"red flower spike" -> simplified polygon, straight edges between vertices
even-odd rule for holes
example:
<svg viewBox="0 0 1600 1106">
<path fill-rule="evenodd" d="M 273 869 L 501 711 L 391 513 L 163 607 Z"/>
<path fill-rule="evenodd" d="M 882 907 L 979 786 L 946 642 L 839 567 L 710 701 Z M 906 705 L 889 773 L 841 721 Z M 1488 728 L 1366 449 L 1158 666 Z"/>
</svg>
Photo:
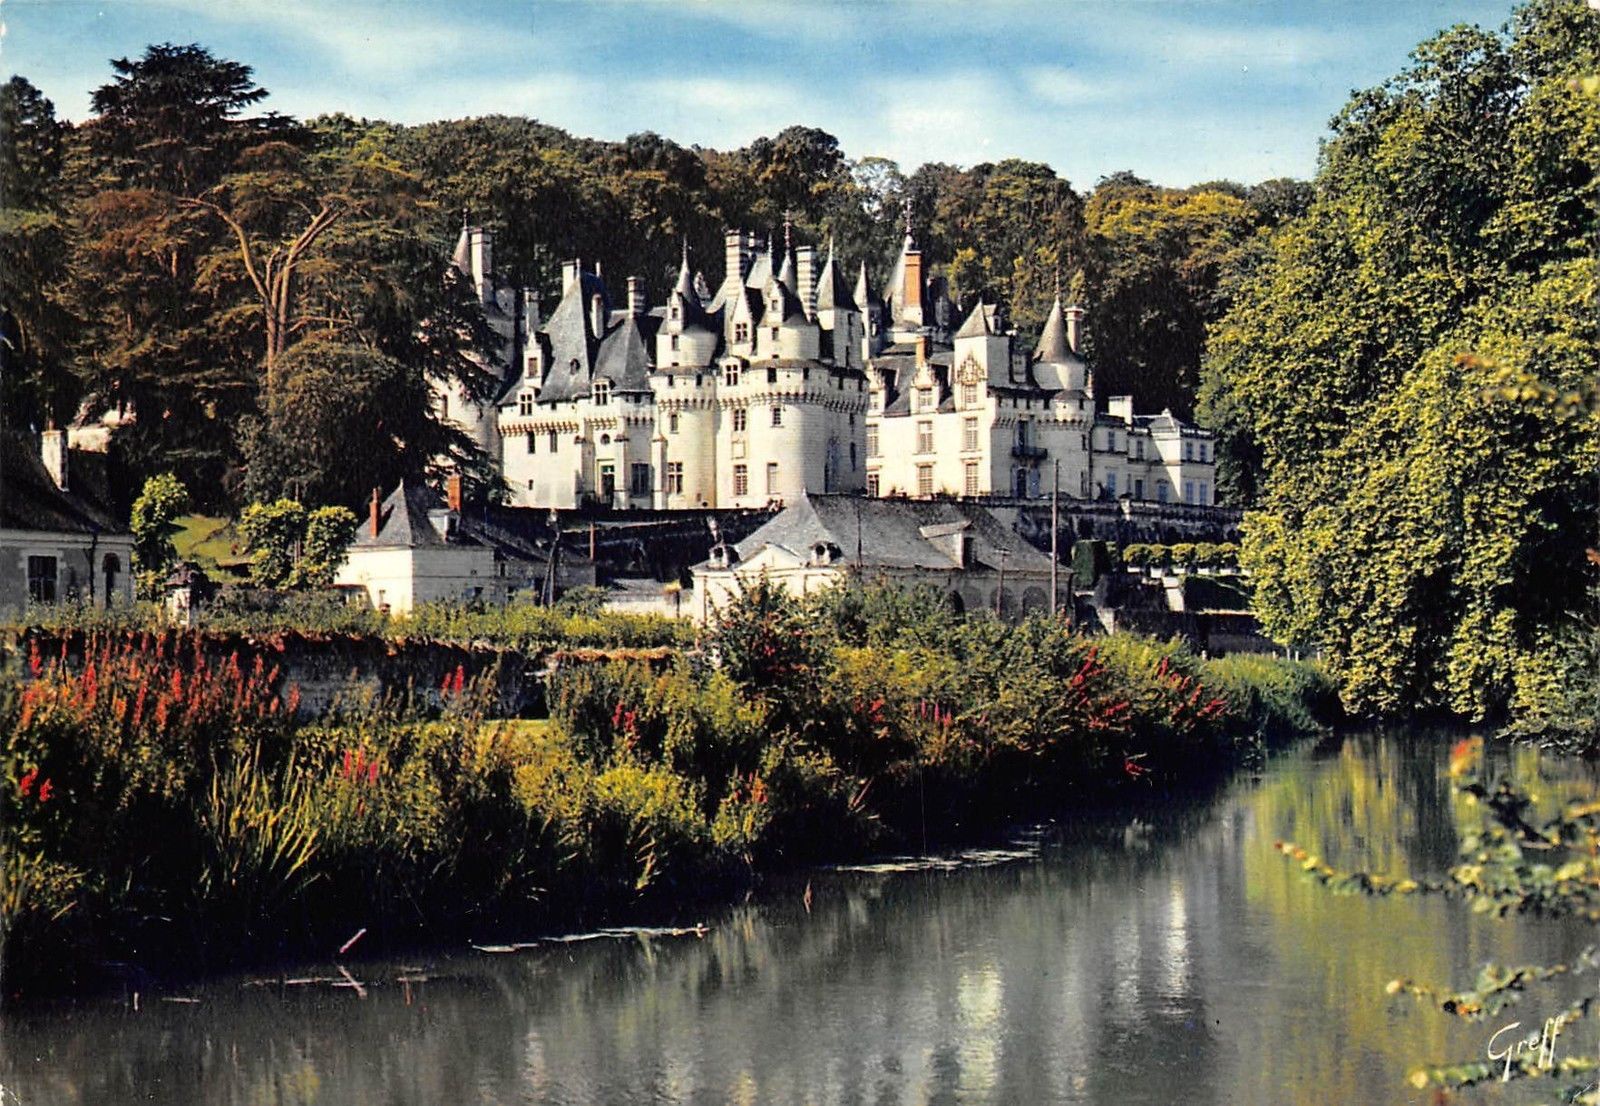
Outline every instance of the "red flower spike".
<svg viewBox="0 0 1600 1106">
<path fill-rule="evenodd" d="M 19 782 L 18 786 L 19 794 L 24 797 L 28 796 L 38 775 L 38 769 L 32 769 L 23 776 Z"/>
<path fill-rule="evenodd" d="M 39 794 L 39 800 L 41 804 L 47 802 L 51 796 L 53 789 L 53 782 L 47 778 L 40 787 Z"/>
</svg>

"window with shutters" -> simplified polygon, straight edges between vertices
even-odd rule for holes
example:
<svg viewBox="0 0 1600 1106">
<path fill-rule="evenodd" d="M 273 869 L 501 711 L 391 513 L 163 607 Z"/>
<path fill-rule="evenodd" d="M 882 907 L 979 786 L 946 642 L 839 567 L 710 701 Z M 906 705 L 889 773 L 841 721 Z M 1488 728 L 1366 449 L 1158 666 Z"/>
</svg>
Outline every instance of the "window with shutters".
<svg viewBox="0 0 1600 1106">
<path fill-rule="evenodd" d="M 979 439 L 978 420 L 974 418 L 965 418 L 963 422 L 963 437 L 962 446 L 963 450 L 974 451 L 979 448 Z"/>
<path fill-rule="evenodd" d="M 917 423 L 916 452 L 920 454 L 925 454 L 934 452 L 933 435 L 933 428 L 931 420 Z"/>
<path fill-rule="evenodd" d="M 778 493 L 779 467 L 774 461 L 766 464 L 766 495 L 773 496 Z"/>
<path fill-rule="evenodd" d="M 922 464 L 917 466 L 917 483 L 918 495 L 926 497 L 932 495 L 934 486 L 933 475 L 933 466 L 929 464 Z"/>
<path fill-rule="evenodd" d="M 977 462 L 967 462 L 964 467 L 964 494 L 968 496 L 975 496 L 979 494 L 979 466 Z"/>
<path fill-rule="evenodd" d="M 877 426 L 873 425 L 869 425 L 866 429 L 866 452 L 868 457 L 876 457 L 880 455 L 879 446 L 879 430 Z"/>
<path fill-rule="evenodd" d="M 748 471 L 748 466 L 744 464 L 734 464 L 733 469 L 733 494 L 736 498 L 748 495 L 749 488 Z"/>
</svg>

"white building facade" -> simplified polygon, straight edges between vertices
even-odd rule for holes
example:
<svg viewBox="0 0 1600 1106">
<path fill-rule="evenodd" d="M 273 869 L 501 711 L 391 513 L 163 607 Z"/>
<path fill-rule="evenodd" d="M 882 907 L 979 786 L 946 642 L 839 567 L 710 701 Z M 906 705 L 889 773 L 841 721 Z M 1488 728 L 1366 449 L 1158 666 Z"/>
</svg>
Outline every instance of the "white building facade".
<svg viewBox="0 0 1600 1106">
<path fill-rule="evenodd" d="M 596 504 L 622 509 L 739 508 L 794 502 L 807 493 L 863 492 L 876 496 L 1049 496 L 1058 479 L 1063 496 L 1213 505 L 1216 461 L 1211 435 L 1170 415 L 1134 416 L 1130 397 L 1111 397 L 1098 413 L 1091 370 L 1079 353 L 1080 308 L 1054 303 L 1036 350 L 1028 354 L 995 306 L 979 304 L 955 327 L 956 309 L 941 278 L 929 278 L 910 231 L 880 296 L 862 264 L 852 290 L 835 255 L 785 241 L 780 251 L 740 230 L 725 235 L 725 279 L 713 294 L 685 257 L 664 305 L 650 307 L 641 280 L 629 277 L 624 302 L 615 305 L 600 275 L 571 260 L 563 266 L 561 297 L 546 320 L 536 294 L 495 285 L 489 235 L 464 227 L 453 263 L 475 285 L 489 321 L 504 342 L 503 384 L 495 401 L 479 405 L 458 388 L 436 393 L 442 411 L 497 459 L 513 506 L 567 508 Z"/>
</svg>

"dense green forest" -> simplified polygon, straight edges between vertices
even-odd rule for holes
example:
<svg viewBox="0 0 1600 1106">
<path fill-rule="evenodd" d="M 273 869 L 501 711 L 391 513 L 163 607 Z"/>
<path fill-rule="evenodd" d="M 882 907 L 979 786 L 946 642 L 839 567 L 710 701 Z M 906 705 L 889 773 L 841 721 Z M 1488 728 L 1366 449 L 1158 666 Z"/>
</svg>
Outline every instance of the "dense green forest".
<svg viewBox="0 0 1600 1106">
<path fill-rule="evenodd" d="M 981 297 L 1004 302 L 1025 335 L 1040 324 L 1059 280 L 1090 307 L 1087 340 L 1099 361 L 1102 393 L 1132 391 L 1143 408 L 1191 411 L 1206 331 L 1263 249 L 1264 236 L 1309 203 L 1309 188 L 1295 181 L 1169 189 L 1117 172 L 1083 194 L 1046 165 L 1013 159 L 964 169 L 933 163 L 907 173 L 888 159 L 848 157 L 831 134 L 798 125 L 734 151 L 688 148 L 649 132 L 612 143 L 577 137 L 530 119 L 498 116 L 405 127 L 333 114 L 301 122 L 274 113 L 247 65 L 170 43 L 111 63 L 111 79 L 93 94 L 93 118 L 73 126 L 22 76 L 0 89 L 4 158 L 0 173 L 5 412 L 14 427 L 69 422 L 79 411 L 132 410 L 139 417 L 117 436 L 131 477 L 178 468 L 201 507 L 225 509 L 290 490 L 312 501 L 346 502 L 447 455 L 472 463 L 471 445 L 438 423 L 425 404 L 429 375 L 488 385 L 464 352 L 487 347 L 465 291 L 438 276 L 464 214 L 496 231 L 496 262 L 509 279 L 555 294 L 561 260 L 577 256 L 611 274 L 641 275 L 658 303 L 675 276 L 683 244 L 713 284 L 721 277 L 723 228 L 775 231 L 789 215 L 802 241 L 827 241 L 883 279 L 899 246 L 908 204 L 919 244 L 967 306 Z"/>
</svg>

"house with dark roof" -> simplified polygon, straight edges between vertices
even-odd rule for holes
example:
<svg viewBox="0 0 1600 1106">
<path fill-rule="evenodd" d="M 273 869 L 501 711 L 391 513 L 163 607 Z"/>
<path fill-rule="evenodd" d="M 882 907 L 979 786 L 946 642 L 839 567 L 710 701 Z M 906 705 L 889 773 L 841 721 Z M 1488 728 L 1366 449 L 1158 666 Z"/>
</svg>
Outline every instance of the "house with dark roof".
<svg viewBox="0 0 1600 1106">
<path fill-rule="evenodd" d="M 31 604 L 82 602 L 99 608 L 134 602 L 133 556 L 134 538 L 110 494 L 104 455 L 69 449 L 66 432 L 52 429 L 36 440 L 31 435 L 11 433 L 0 435 L 0 615 L 18 615 Z"/>
<path fill-rule="evenodd" d="M 384 500 L 375 490 L 368 512 L 334 580 L 335 587 L 363 590 L 374 608 L 396 614 L 408 614 L 420 603 L 451 602 L 497 606 L 522 597 L 557 596 L 572 587 L 595 583 L 593 563 L 575 555 L 558 555 L 552 571 L 550 550 L 554 543 L 527 518 L 530 512 L 486 506 L 467 508 L 462 503 L 460 477 L 451 477 L 444 498 L 420 481 L 405 479 Z"/>
<path fill-rule="evenodd" d="M 805 494 L 740 543 L 719 543 L 708 560 L 694 567 L 694 608 L 702 620 L 760 578 L 765 578 L 799 596 L 850 579 L 935 589 L 956 612 L 992 611 L 1006 619 L 1050 610 L 1051 562 L 980 504 L 948 500 L 878 499 L 856 495 Z M 1066 572 L 1058 576 L 1059 604 L 1071 603 Z"/>
</svg>

